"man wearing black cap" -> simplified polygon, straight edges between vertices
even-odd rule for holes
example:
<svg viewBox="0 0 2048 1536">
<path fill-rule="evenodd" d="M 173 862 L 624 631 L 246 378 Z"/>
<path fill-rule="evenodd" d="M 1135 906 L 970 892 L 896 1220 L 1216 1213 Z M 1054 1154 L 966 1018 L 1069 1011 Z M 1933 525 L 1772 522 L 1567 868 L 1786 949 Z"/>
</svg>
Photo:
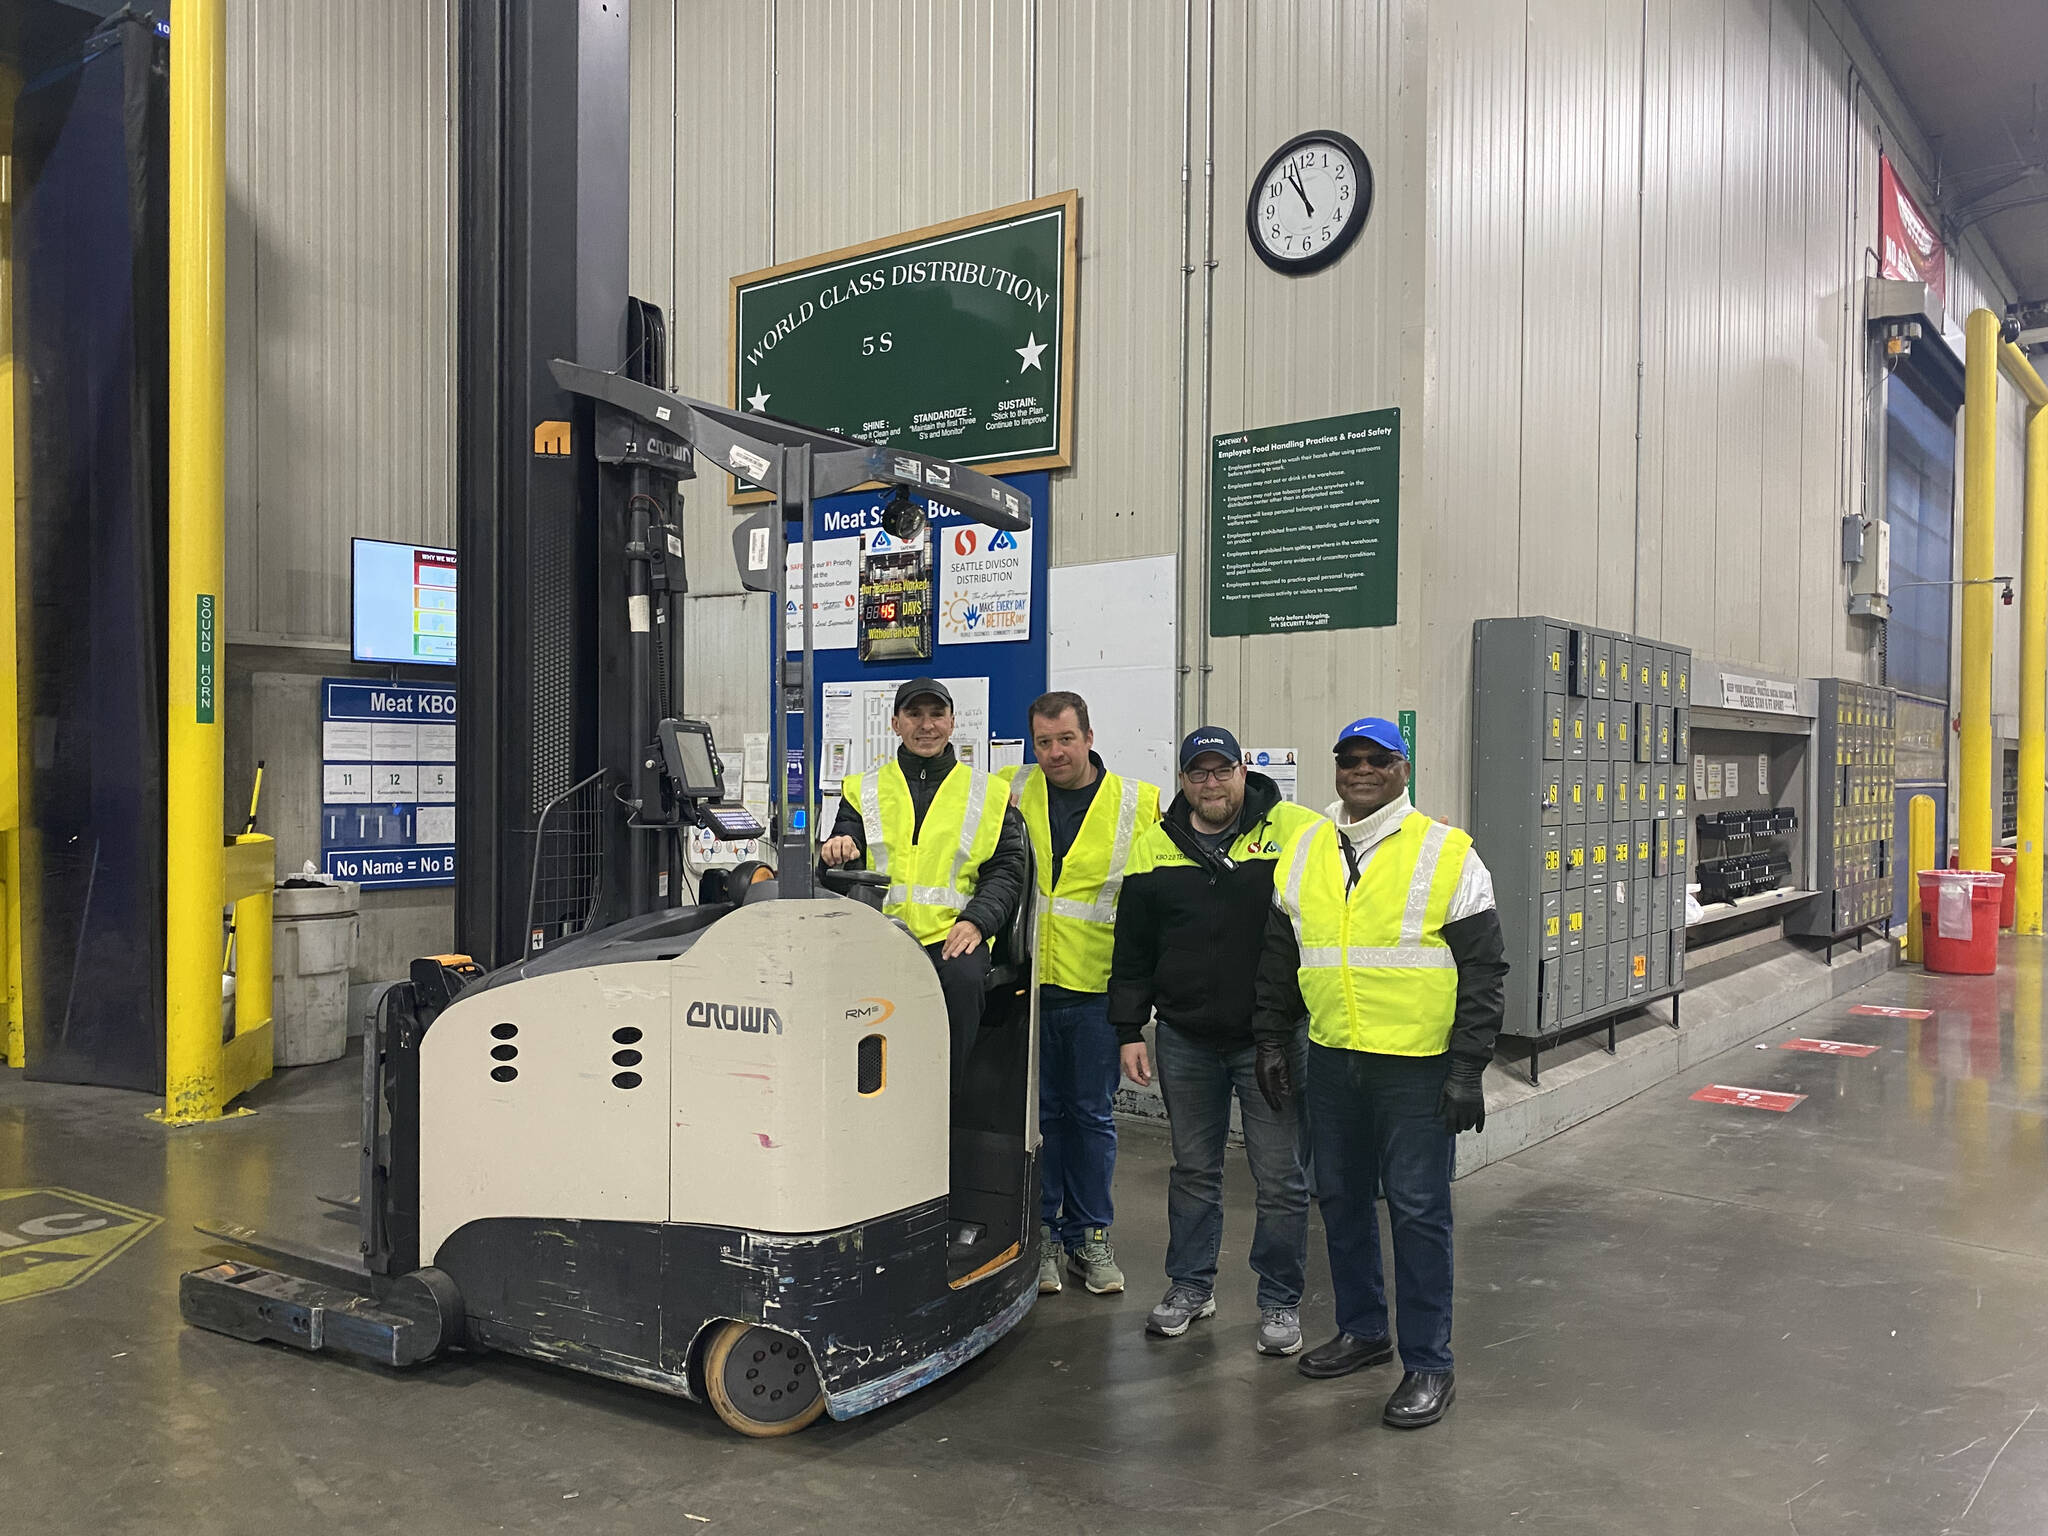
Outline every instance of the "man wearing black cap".
<svg viewBox="0 0 2048 1536">
<path fill-rule="evenodd" d="M 1368 716 L 1344 727 L 1335 745 L 1338 800 L 1330 816 L 1290 838 L 1274 871 L 1276 900 L 1257 981 L 1260 1082 L 1277 1105 L 1301 1087 L 1307 1101 L 1332 1279 L 1338 1333 L 1299 1361 L 1303 1375 L 1326 1379 L 1387 1362 L 1392 1356 L 1375 1190 L 1384 1189 L 1389 1213 L 1403 1378 L 1382 1410 L 1387 1426 L 1409 1430 L 1435 1423 L 1453 1401 L 1451 1176 L 1455 1135 L 1484 1128 L 1483 1073 L 1501 1025 L 1507 964 L 1491 880 L 1468 835 L 1413 809 L 1406 796 L 1410 768 L 1405 742 L 1392 722 Z M 1305 1005 L 1310 1021 L 1306 1077 L 1280 1059 Z"/>
<path fill-rule="evenodd" d="M 933 959 L 947 1006 L 951 1033 L 953 1085 L 958 1090 L 979 1029 L 990 965 L 990 942 L 1012 918 L 1025 891 L 1026 835 L 1020 816 L 1008 803 L 1008 784 L 959 763 L 950 743 L 956 723 L 950 691 L 939 680 L 918 677 L 898 687 L 891 724 L 902 743 L 894 759 L 873 772 L 847 776 L 832 834 L 820 849 L 821 862 L 832 868 L 856 862 L 892 876 L 883 911 L 901 920 Z"/>
<path fill-rule="evenodd" d="M 1169 1183 L 1168 1291 L 1147 1318 L 1147 1332 L 1172 1339 L 1215 1311 L 1213 1291 L 1223 1224 L 1222 1171 L 1233 1094 L 1238 1101 L 1248 1160 L 1257 1185 L 1256 1222 L 1249 1260 L 1258 1278 L 1259 1352 L 1286 1356 L 1302 1347 L 1298 1311 L 1304 1283 L 1308 1202 L 1300 1117 L 1293 1106 L 1273 1107 L 1258 1093 L 1252 1020 L 1255 976 L 1271 898 L 1274 859 L 1294 833 L 1322 818 L 1284 800 L 1271 778 L 1246 770 L 1234 735 L 1220 727 L 1202 727 L 1180 745 L 1180 791 L 1161 820 L 1133 848 L 1118 908 L 1108 998 L 1125 1074 L 1141 1085 L 1151 1082 L 1152 1060 L 1140 1032 L 1156 1012 L 1157 1071 L 1170 1122 L 1174 1160 Z M 1298 1027 L 1283 1052 L 1300 1071 L 1306 1040 Z"/>
</svg>

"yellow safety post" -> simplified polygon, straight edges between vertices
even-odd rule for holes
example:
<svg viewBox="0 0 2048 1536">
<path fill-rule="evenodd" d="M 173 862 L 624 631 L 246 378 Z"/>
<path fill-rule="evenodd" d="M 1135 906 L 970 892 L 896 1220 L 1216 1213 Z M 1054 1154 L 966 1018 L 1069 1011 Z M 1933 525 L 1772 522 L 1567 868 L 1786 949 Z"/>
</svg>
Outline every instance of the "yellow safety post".
<svg viewBox="0 0 2048 1536">
<path fill-rule="evenodd" d="M 1908 831 L 1908 888 L 1906 958 L 1911 963 L 1922 963 L 1922 926 L 1919 875 L 1925 870 L 1935 867 L 1935 804 L 1932 796 L 1917 794 L 1909 802 Z"/>
<path fill-rule="evenodd" d="M 2043 933 L 2043 854 L 2044 780 L 2048 780 L 2048 714 L 2044 709 L 2044 688 L 2048 688 L 2048 387 L 2023 353 L 2010 342 L 2002 342 L 1998 351 L 2004 370 L 2032 403 L 2026 434 L 2019 677 L 2020 699 L 2019 725 L 2015 932 L 2034 936 Z"/>
<path fill-rule="evenodd" d="M 220 1050 L 221 1099 L 225 1103 L 272 1074 L 274 993 L 273 970 L 273 911 L 275 876 L 275 841 L 265 834 L 244 833 L 225 851 L 223 861 L 223 899 L 233 904 L 236 936 L 234 1034 Z M 215 1026 L 219 1033 L 219 989 L 216 983 Z"/>
<path fill-rule="evenodd" d="M 1961 738 L 1958 789 L 1959 811 L 1958 868 L 1988 872 L 1993 842 L 1991 787 L 1991 717 L 1996 491 L 1996 469 L 1999 320 L 1991 311 L 1979 308 L 1966 318 L 1961 665 Z"/>
<path fill-rule="evenodd" d="M 19 78 L 10 66 L 0 65 L 0 993 L 4 993 L 4 1007 L 0 1007 L 0 1065 L 26 1065 L 21 956 L 22 888 L 19 863 L 18 661 L 16 635 L 15 519 L 16 494 L 14 439 L 15 405 L 11 328 L 12 306 L 11 258 L 13 186 L 12 125 Z"/>
<path fill-rule="evenodd" d="M 233 1091 L 222 1042 L 220 963 L 227 869 L 223 854 L 223 757 L 219 665 L 222 652 L 225 521 L 225 0 L 172 0 L 169 207 L 169 551 L 166 1000 L 167 1009 L 165 1122 L 178 1124 L 218 1119 Z"/>
</svg>

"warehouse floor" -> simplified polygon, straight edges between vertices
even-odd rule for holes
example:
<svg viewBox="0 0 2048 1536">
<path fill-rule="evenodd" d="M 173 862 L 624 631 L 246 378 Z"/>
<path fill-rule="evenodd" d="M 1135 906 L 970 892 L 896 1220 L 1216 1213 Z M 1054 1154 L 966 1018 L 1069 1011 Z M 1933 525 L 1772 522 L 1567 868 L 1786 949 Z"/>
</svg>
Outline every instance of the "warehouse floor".
<svg viewBox="0 0 2048 1536">
<path fill-rule="evenodd" d="M 1457 1184 L 1459 1401 L 1442 1426 L 1403 1436 L 1376 1423 L 1394 1367 L 1320 1384 L 1252 1351 L 1248 1178 L 1235 1166 L 1219 1315 L 1177 1342 L 1146 1339 L 1141 1319 L 1160 1288 L 1166 1147 L 1150 1126 L 1129 1131 L 1119 1172 L 1119 1250 L 1133 1287 L 1123 1298 L 1050 1297 L 984 1358 L 896 1407 L 773 1443 L 740 1440 L 700 1407 L 505 1358 L 460 1358 L 402 1376 L 184 1329 L 176 1312 L 175 1277 L 209 1251 L 190 1224 L 216 1215 L 347 1247 L 350 1229 L 321 1215 L 314 1195 L 353 1187 L 356 1064 L 286 1072 L 255 1095 L 256 1116 L 166 1133 L 134 1095 L 0 1080 L 0 1187 L 73 1189 L 163 1219 L 77 1284 L 0 1304 L 0 1477 L 6 1529 L 46 1533 L 237 1529 L 273 1532 L 754 1531 L 1373 1532 L 1765 1533 L 2040 1533 L 2048 1520 L 2048 1102 L 2043 1099 L 2043 946 L 2009 940 L 1997 979 L 1936 979 L 1905 969 Z M 1806 1094 L 1789 1112 L 1690 1101 L 1710 1083 Z M 1318 1228 L 1305 1321 L 1313 1341 L 1331 1326 Z M 1879 1046 L 1863 1058 L 1777 1049 L 1800 1035 Z M 1850 1014 L 1859 1002 L 1935 1009 L 1926 1021 Z"/>
</svg>

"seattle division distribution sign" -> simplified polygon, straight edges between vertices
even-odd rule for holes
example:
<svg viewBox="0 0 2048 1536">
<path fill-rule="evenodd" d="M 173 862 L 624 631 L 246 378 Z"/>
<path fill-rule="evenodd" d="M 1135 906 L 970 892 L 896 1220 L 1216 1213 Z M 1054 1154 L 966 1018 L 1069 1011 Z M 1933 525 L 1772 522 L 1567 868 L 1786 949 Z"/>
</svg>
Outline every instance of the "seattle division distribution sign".
<svg viewBox="0 0 2048 1536">
<path fill-rule="evenodd" d="M 856 438 L 1001 470 L 1066 467 L 1070 437 L 1078 193 L 1069 192 L 735 278 L 731 379 L 736 406 Z"/>
<path fill-rule="evenodd" d="M 1396 620 L 1398 548 L 1399 411 L 1389 408 L 1218 436 L 1212 440 L 1211 634 L 1233 636 L 1309 630 L 1392 626 Z"/>
</svg>

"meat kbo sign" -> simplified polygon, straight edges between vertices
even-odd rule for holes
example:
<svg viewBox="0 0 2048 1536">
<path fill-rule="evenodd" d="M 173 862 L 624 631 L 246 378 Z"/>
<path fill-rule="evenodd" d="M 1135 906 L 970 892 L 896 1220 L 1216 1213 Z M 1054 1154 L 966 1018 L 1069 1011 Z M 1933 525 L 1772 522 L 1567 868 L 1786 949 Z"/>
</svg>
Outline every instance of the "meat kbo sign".
<svg viewBox="0 0 2048 1536">
<path fill-rule="evenodd" d="M 1888 157 L 1880 159 L 1880 274 L 1886 278 L 1924 282 L 1939 309 L 1946 310 L 1946 271 L 1945 250 L 1934 220 L 1925 213 L 1899 179 Z"/>
</svg>

